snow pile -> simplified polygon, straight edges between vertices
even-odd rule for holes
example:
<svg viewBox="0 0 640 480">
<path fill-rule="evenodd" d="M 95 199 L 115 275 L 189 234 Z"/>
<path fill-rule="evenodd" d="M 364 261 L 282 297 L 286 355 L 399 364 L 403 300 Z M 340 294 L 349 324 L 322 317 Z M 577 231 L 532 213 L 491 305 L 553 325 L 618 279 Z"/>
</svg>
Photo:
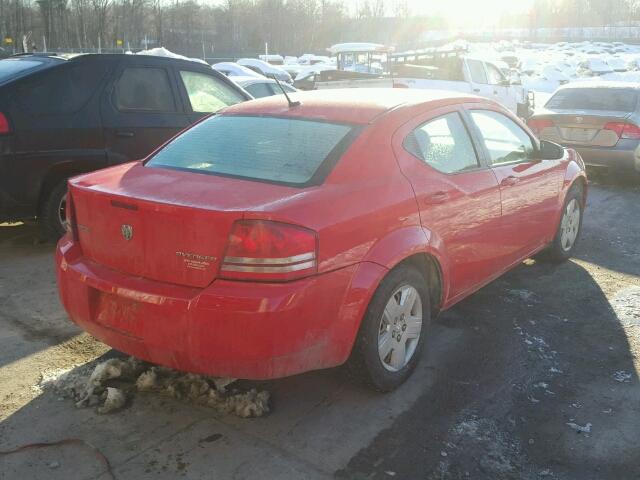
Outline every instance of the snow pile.
<svg viewBox="0 0 640 480">
<path fill-rule="evenodd" d="M 154 49 L 143 50 L 137 53 L 137 55 L 142 55 L 157 56 L 161 57 L 170 58 L 180 59 L 202 63 L 206 65 L 210 65 L 205 61 L 198 58 L 192 58 L 177 54 L 170 51 L 163 47 L 152 48 Z"/>
<path fill-rule="evenodd" d="M 64 397 L 75 399 L 77 407 L 98 407 L 97 412 L 102 414 L 114 412 L 121 409 L 139 392 L 155 392 L 209 407 L 224 413 L 229 413 L 244 418 L 264 416 L 269 410 L 270 392 L 253 389 L 243 392 L 236 389 L 229 391 L 227 387 L 236 380 L 231 378 L 214 378 L 195 374 L 179 372 L 165 367 L 153 366 L 132 357 L 125 359 L 113 358 L 100 363 L 92 370 L 88 367 L 83 367 L 70 371 L 62 372 L 58 375 L 43 373 L 41 383 L 45 390 L 48 386 Z"/>
</svg>

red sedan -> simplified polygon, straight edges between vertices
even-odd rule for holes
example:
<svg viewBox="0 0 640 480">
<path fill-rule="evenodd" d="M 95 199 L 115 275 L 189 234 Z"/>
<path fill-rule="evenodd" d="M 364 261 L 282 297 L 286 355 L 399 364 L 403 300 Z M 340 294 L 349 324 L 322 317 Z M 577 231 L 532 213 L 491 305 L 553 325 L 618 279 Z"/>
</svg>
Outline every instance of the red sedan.
<svg viewBox="0 0 640 480">
<path fill-rule="evenodd" d="M 582 159 L 573 151 L 536 139 L 525 125 L 498 104 L 485 99 L 446 92 L 359 89 L 298 93 L 290 105 L 282 95 L 236 105 L 193 126 L 140 162 L 128 163 L 74 178 L 69 182 L 69 233 L 58 243 L 57 270 L 61 300 L 73 321 L 110 346 L 146 360 L 185 371 L 250 379 L 274 378 L 349 363 L 375 388 L 389 391 L 404 381 L 418 362 L 431 319 L 533 254 L 547 248 L 549 257 L 561 261 L 572 255 L 580 229 L 587 185 Z"/>
</svg>

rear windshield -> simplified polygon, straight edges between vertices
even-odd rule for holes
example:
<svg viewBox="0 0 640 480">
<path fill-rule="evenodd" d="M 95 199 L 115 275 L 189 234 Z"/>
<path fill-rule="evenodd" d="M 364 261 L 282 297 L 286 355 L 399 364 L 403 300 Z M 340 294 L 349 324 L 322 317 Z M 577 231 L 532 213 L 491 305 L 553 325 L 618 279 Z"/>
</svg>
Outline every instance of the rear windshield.
<svg viewBox="0 0 640 480">
<path fill-rule="evenodd" d="M 152 167 L 161 167 L 297 185 L 311 184 L 324 161 L 338 155 L 339 145 L 353 128 L 348 125 L 288 118 L 221 115 L 212 117 L 190 129 L 167 145 L 149 160 L 146 165 Z"/>
<path fill-rule="evenodd" d="M 16 75 L 42 66 L 44 62 L 32 59 L 5 59 L 0 61 L 0 84 Z"/>
<path fill-rule="evenodd" d="M 573 88 L 560 90 L 550 98 L 545 107 L 551 109 L 570 109 L 631 112 L 635 111 L 638 99 L 636 90 L 625 88 L 608 88 Z"/>
</svg>

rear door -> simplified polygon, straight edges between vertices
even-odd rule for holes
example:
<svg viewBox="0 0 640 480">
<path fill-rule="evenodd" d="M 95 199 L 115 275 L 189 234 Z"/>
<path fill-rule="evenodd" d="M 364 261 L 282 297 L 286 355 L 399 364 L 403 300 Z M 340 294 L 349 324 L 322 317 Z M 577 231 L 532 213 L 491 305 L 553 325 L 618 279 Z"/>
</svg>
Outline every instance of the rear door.
<svg viewBox="0 0 640 480">
<path fill-rule="evenodd" d="M 402 171 L 412 184 L 417 199 L 422 225 L 436 235 L 430 240 L 444 250 L 450 276 L 448 300 L 452 301 L 479 286 L 499 271 L 500 244 L 502 240 L 498 228 L 501 214 L 500 193 L 497 181 L 491 169 L 483 163 L 481 154 L 474 146 L 466 123 L 460 110 L 455 107 L 446 107 L 417 118 L 406 124 L 394 135 L 394 148 Z"/>
<path fill-rule="evenodd" d="M 136 58 L 123 61 L 103 95 L 101 105 L 101 112 L 104 128 L 105 141 L 109 164 L 115 164 L 143 158 L 164 142 L 189 125 L 189 120 L 180 97 L 173 71 L 168 62 L 149 56 L 136 56 Z"/>
<path fill-rule="evenodd" d="M 500 229 L 503 236 L 501 240 L 508 265 L 516 262 L 551 240 L 556 227 L 555 221 L 558 211 L 558 197 L 564 169 L 564 160 L 539 160 L 535 158 L 537 143 L 512 117 L 492 106 L 487 105 L 485 109 L 470 105 L 467 112 L 484 147 L 485 153 L 500 186 L 502 209 L 502 218 Z"/>
<path fill-rule="evenodd" d="M 181 65 L 176 67 L 176 76 L 181 97 L 186 107 L 188 119 L 192 123 L 209 114 L 224 108 L 250 99 L 251 98 L 229 80 L 219 75 L 212 69 L 195 66 L 191 67 Z"/>
</svg>

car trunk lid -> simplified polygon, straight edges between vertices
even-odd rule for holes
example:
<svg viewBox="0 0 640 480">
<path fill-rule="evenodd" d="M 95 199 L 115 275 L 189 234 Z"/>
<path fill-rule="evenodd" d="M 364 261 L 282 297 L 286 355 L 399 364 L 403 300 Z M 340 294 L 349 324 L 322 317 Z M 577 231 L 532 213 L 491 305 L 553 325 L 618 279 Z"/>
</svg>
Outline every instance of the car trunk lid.
<svg viewBox="0 0 640 480">
<path fill-rule="evenodd" d="M 541 115 L 536 115 L 536 120 L 549 120 L 553 124 L 542 129 L 539 137 L 566 145 L 601 147 L 612 147 L 616 145 L 619 139 L 619 135 L 614 130 L 604 129 L 607 124 L 627 121 L 632 114 L 628 112 L 616 111 L 601 111 L 597 110 L 571 111 L 556 110 L 548 111 Z"/>
<path fill-rule="evenodd" d="M 139 164 L 126 164 L 72 180 L 70 189 L 78 240 L 86 258 L 126 274 L 158 281 L 194 287 L 203 287 L 211 283 L 216 277 L 233 223 L 243 217 L 243 212 L 261 204 L 272 202 L 289 194 L 290 187 L 263 184 L 209 175 L 155 168 L 146 168 Z"/>
</svg>

